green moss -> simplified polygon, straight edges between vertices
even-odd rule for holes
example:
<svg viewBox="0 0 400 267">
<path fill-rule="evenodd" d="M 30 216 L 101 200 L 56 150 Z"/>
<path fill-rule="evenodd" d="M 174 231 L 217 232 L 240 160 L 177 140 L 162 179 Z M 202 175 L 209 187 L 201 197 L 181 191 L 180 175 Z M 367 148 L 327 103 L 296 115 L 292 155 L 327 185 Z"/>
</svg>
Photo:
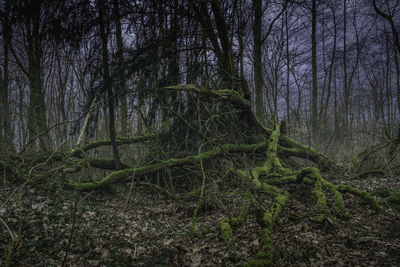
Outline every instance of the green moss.
<svg viewBox="0 0 400 267">
<path fill-rule="evenodd" d="M 253 259 L 242 265 L 245 267 L 264 267 L 271 266 L 273 265 L 271 261 L 270 260 L 258 259 Z"/>
<path fill-rule="evenodd" d="M 386 205 L 398 211 L 400 211 L 400 192 L 395 191 L 391 189 L 380 187 L 376 189 L 375 190 L 375 194 L 380 197 L 382 197 L 385 201 Z"/>
<path fill-rule="evenodd" d="M 332 190 L 331 192 L 335 200 L 335 203 L 337 208 L 339 212 L 342 216 L 346 217 L 350 216 L 346 213 L 346 211 L 342 194 L 337 190 L 335 189 L 336 190 Z"/>
<path fill-rule="evenodd" d="M 320 173 L 318 169 L 313 167 L 306 167 L 304 168 L 303 168 L 297 173 L 296 180 L 299 183 L 303 182 L 304 179 L 308 178 L 314 181 L 315 184 L 315 181 L 321 178 L 321 177 Z"/>
<path fill-rule="evenodd" d="M 282 166 L 277 156 L 277 150 L 280 133 L 280 128 L 279 124 L 276 124 L 276 128 L 271 134 L 269 140 L 266 154 L 267 158 L 263 166 L 264 168 L 265 173 L 269 173 L 275 166 L 278 169 L 282 168 Z"/>
<path fill-rule="evenodd" d="M 245 172 L 241 170 L 234 169 L 233 171 L 232 169 L 232 172 L 238 175 L 243 178 L 247 178 L 247 176 Z"/>
<path fill-rule="evenodd" d="M 243 202 L 241 206 L 239 215 L 236 217 L 231 218 L 229 221 L 232 227 L 236 227 L 243 223 L 246 219 L 248 215 L 251 202 L 251 200 L 250 202 L 251 196 L 250 194 L 247 190 L 243 198 Z"/>
<path fill-rule="evenodd" d="M 380 174 L 381 175 L 385 175 L 385 171 L 384 170 L 376 169 L 374 170 L 368 170 L 361 173 L 356 176 L 359 178 L 363 178 L 368 176 L 369 175 L 376 175 Z"/>
<path fill-rule="evenodd" d="M 15 164 L 9 163 L 5 163 L 5 165 L 10 171 L 14 173 L 15 176 L 24 182 L 26 182 L 28 178 L 28 175 L 23 172 L 14 165 Z"/>
<path fill-rule="evenodd" d="M 382 187 L 378 187 L 374 190 L 374 194 L 380 197 L 385 198 L 389 197 L 390 193 L 390 190 L 387 188 Z"/>
<path fill-rule="evenodd" d="M 389 195 L 386 199 L 387 204 L 394 209 L 397 209 L 395 210 L 400 211 L 400 192 L 393 191 L 391 190 Z"/>
<path fill-rule="evenodd" d="M 334 197 L 335 203 L 336 206 L 340 215 L 344 217 L 348 217 L 349 216 L 346 212 L 342 194 L 338 191 L 336 186 L 329 182 L 324 179 L 321 178 L 321 180 L 323 187 L 327 189 L 332 195 Z"/>
<path fill-rule="evenodd" d="M 313 193 L 315 196 L 317 200 L 316 203 L 316 205 L 321 215 L 324 215 L 328 213 L 329 211 L 327 207 L 326 199 L 325 195 L 322 190 L 322 185 L 320 179 L 317 179 L 314 186 Z M 320 217 L 322 216 L 317 217 L 319 218 Z M 318 220 L 320 219 L 316 219 Z"/>
<path fill-rule="evenodd" d="M 261 252 L 268 256 L 269 259 L 272 259 L 273 244 L 272 240 L 270 236 L 270 232 L 271 232 L 269 227 L 266 227 L 261 230 L 260 238 L 262 243 L 262 246 L 260 252 Z"/>
<path fill-rule="evenodd" d="M 287 177 L 277 177 L 267 178 L 265 181 L 265 183 L 272 185 L 277 185 L 293 183 L 295 182 L 295 177 L 291 177 L 289 176 Z"/>
<path fill-rule="evenodd" d="M 341 186 L 337 186 L 338 191 L 342 192 L 343 193 L 350 193 L 354 195 L 356 195 L 360 197 L 365 201 L 374 209 L 378 211 L 383 211 L 382 207 L 378 204 L 375 198 L 366 192 L 353 187 L 348 185 L 339 185 Z"/>
<path fill-rule="evenodd" d="M 274 202 L 272 206 L 264 215 L 263 218 L 264 223 L 268 226 L 271 226 L 278 218 L 286 202 L 287 198 L 287 196 L 281 195 L 276 197 Z"/>
<path fill-rule="evenodd" d="M 316 163 L 321 167 L 323 168 L 327 168 L 337 166 L 337 163 L 331 159 L 327 157 L 315 150 L 295 141 L 287 136 L 283 136 L 282 135 L 280 144 L 279 149 L 287 155 L 295 156 L 298 157 L 310 160 Z"/>
<path fill-rule="evenodd" d="M 267 226 L 269 226 L 273 224 L 274 220 L 272 212 L 268 211 L 264 213 L 263 219 L 263 223 Z"/>
<path fill-rule="evenodd" d="M 233 236 L 232 229 L 230 225 L 227 220 L 222 220 L 220 224 L 221 232 L 221 236 L 223 240 L 226 244 L 231 245 L 232 239 L 233 241 Z"/>
<path fill-rule="evenodd" d="M 218 90 L 215 90 L 215 92 L 217 92 L 219 94 L 224 94 L 234 96 L 240 96 L 239 92 L 235 91 L 237 90 L 227 89 L 222 89 Z"/>
<path fill-rule="evenodd" d="M 253 267 L 254 266 L 272 266 L 273 252 L 272 245 L 272 241 L 269 236 L 269 234 L 265 233 L 261 236 L 266 235 L 269 237 L 264 237 L 265 241 L 266 239 L 267 245 L 263 245 L 260 251 L 257 253 L 256 258 L 249 261 L 244 264 L 243 266 Z"/>
<path fill-rule="evenodd" d="M 94 182 L 90 183 L 64 183 L 67 185 L 76 188 L 80 190 L 93 190 L 101 188 L 120 181 L 131 175 L 133 172 L 137 176 L 139 176 L 153 172 L 157 171 L 164 168 L 171 167 L 180 166 L 186 164 L 192 164 L 204 159 L 212 158 L 218 155 L 222 152 L 240 152 L 253 151 L 258 148 L 265 146 L 266 144 L 265 142 L 261 142 L 256 144 L 250 145 L 244 145 L 228 144 L 213 148 L 203 153 L 197 155 L 184 157 L 185 158 L 174 158 L 170 159 L 157 163 L 142 167 L 134 168 L 129 168 L 122 170 L 113 172 L 99 181 Z"/>
</svg>

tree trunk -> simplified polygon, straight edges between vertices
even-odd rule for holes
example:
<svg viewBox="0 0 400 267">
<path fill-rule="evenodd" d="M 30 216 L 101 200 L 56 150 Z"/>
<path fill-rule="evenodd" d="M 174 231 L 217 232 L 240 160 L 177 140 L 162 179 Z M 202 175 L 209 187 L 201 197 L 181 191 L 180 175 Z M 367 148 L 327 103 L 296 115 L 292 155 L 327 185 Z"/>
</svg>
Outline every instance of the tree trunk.
<svg viewBox="0 0 400 267">
<path fill-rule="evenodd" d="M 264 81 L 263 83 L 262 66 L 262 43 L 261 39 L 262 29 L 262 0 L 253 0 L 254 21 L 253 28 L 253 59 L 254 63 L 253 66 L 253 70 L 255 90 L 255 103 L 256 117 L 261 121 L 259 122 L 265 123 L 265 116 L 263 96 L 263 87 Z"/>
<path fill-rule="evenodd" d="M 343 39 L 343 63 L 344 79 L 343 84 L 344 82 L 344 89 L 343 93 L 344 97 L 344 125 L 345 133 L 347 136 L 348 130 L 349 106 L 350 97 L 349 94 L 348 78 L 347 67 L 347 37 L 346 39 L 347 31 L 347 0 L 343 0 L 343 24 L 344 22 L 343 31 L 344 36 Z"/>
<path fill-rule="evenodd" d="M 30 100 L 28 114 L 29 117 L 28 122 L 29 140 L 31 140 L 47 129 L 45 101 L 45 97 L 42 78 L 43 78 L 42 65 L 42 58 L 43 54 L 42 47 L 42 42 L 40 28 L 40 24 L 41 2 L 37 4 L 32 4 L 31 7 L 32 12 L 31 13 L 26 21 L 25 27 L 27 34 L 27 44 L 28 68 L 27 72 L 30 90 Z M 51 145 L 51 141 L 47 132 L 39 137 L 41 150 L 47 151 Z M 31 149 L 35 150 L 34 145 Z"/>
<path fill-rule="evenodd" d="M 0 112 L 2 112 L 0 123 L 3 127 L 0 133 L 0 144 L 3 144 L 6 149 L 13 151 L 15 150 L 13 143 L 13 135 L 11 123 L 9 101 L 9 47 L 11 44 L 11 31 L 9 23 L 9 0 L 5 0 L 5 13 L 2 20 L 3 28 L 3 51 L 4 55 L 3 68 L 3 76 L 1 79 L 1 72 L 0 75 L 0 82 L 2 82 L 0 86 L 2 94 L 1 96 L 0 103 L 1 107 Z"/>
<path fill-rule="evenodd" d="M 126 91 L 125 78 L 124 71 L 123 46 L 122 36 L 121 21 L 119 2 L 119 0 L 114 0 L 113 4 L 114 12 L 114 20 L 116 28 L 117 58 L 118 64 L 118 68 L 117 91 L 120 95 L 121 107 L 121 135 L 126 137 L 127 133 L 127 121 L 128 111 Z"/>
<path fill-rule="evenodd" d="M 223 78 L 223 88 L 232 88 L 239 92 L 243 97 L 249 100 L 250 98 L 250 92 L 246 82 L 239 79 L 234 62 L 232 46 L 229 40 L 226 23 L 218 1 L 212 1 L 211 8 L 217 29 L 217 34 L 214 30 L 213 22 L 209 13 L 207 3 L 201 1 L 198 5 L 194 4 L 192 7 L 201 25 L 203 30 L 210 41 L 212 45 L 214 53 L 218 60 L 219 67 Z"/>
<path fill-rule="evenodd" d="M 313 137 L 317 136 L 319 132 L 318 111 L 318 95 L 317 72 L 317 53 L 316 48 L 317 50 L 316 37 L 316 26 L 317 20 L 316 16 L 317 10 L 316 0 L 313 0 L 312 3 L 312 37 L 311 35 L 312 41 L 312 84 L 311 115 L 312 131 Z"/>
<path fill-rule="evenodd" d="M 290 62 L 289 43 L 289 32 L 288 19 L 289 21 L 288 14 L 288 10 L 286 10 L 285 15 L 285 24 L 286 44 L 286 62 L 287 66 L 286 73 L 286 119 L 287 125 L 290 125 L 290 119 L 291 121 L 290 114 Z"/>
<path fill-rule="evenodd" d="M 115 120 L 114 107 L 114 98 L 112 90 L 112 84 L 111 80 L 109 76 L 108 49 L 108 35 L 106 32 L 104 18 L 104 10 L 105 12 L 104 0 L 99 0 L 97 1 L 99 12 L 99 20 L 100 32 L 102 44 L 102 51 L 103 69 L 104 89 L 107 96 L 109 113 L 109 125 L 110 137 L 112 144 L 114 162 L 117 170 L 121 168 L 121 163 L 118 148 L 116 142 Z"/>
</svg>

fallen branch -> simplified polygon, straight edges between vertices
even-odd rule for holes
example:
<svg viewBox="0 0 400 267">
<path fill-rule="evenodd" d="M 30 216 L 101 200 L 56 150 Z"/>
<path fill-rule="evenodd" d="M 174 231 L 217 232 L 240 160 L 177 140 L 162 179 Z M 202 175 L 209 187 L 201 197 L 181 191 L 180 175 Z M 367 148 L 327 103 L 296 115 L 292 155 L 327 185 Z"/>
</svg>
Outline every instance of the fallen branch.
<svg viewBox="0 0 400 267">
<path fill-rule="evenodd" d="M 185 158 L 174 158 L 170 159 L 157 163 L 146 166 L 129 168 L 123 170 L 115 171 L 110 174 L 99 181 L 82 183 L 67 182 L 66 184 L 72 188 L 76 188 L 80 190 L 93 190 L 106 187 L 110 185 L 118 182 L 123 180 L 134 172 L 136 176 L 141 176 L 147 174 L 155 172 L 164 168 L 170 168 L 184 165 L 189 164 L 193 164 L 199 162 L 203 159 L 208 159 L 219 155 L 223 153 L 248 152 L 253 152 L 259 149 L 265 148 L 268 145 L 266 141 L 254 144 L 227 144 L 220 146 L 215 147 L 207 151 L 197 155 L 184 157 Z"/>
</svg>

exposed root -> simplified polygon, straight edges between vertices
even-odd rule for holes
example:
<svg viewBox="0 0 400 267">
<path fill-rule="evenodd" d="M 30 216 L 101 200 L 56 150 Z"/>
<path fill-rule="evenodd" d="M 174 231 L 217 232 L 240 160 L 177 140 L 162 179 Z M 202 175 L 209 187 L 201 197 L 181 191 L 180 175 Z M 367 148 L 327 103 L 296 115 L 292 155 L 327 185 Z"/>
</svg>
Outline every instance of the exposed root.
<svg viewBox="0 0 400 267">
<path fill-rule="evenodd" d="M 365 201 L 374 209 L 378 211 L 383 212 L 383 208 L 379 205 L 375 198 L 366 192 L 353 187 L 348 185 L 339 185 L 341 186 L 337 186 L 337 190 L 343 193 L 348 193 L 359 196 L 360 197 Z"/>
<path fill-rule="evenodd" d="M 237 227 L 241 225 L 246 219 L 248 215 L 251 202 L 250 203 L 251 196 L 250 194 L 247 190 L 243 197 L 243 201 L 242 206 L 241 206 L 239 215 L 237 217 L 227 218 L 223 219 L 220 223 L 219 226 L 222 240 L 223 240 L 231 251 L 234 251 L 235 249 L 233 242 L 233 236 L 232 227 Z"/>
<path fill-rule="evenodd" d="M 270 207 L 264 214 L 261 223 L 263 227 L 260 234 L 261 246 L 256 258 L 251 260 L 244 265 L 249 266 L 268 266 L 272 264 L 273 256 L 273 242 L 270 236 L 272 230 L 288 200 L 289 194 L 286 190 L 278 188 L 276 185 L 291 183 L 301 183 L 308 184 L 313 186 L 313 194 L 316 199 L 316 207 L 319 213 L 316 220 L 322 223 L 326 221 L 333 224 L 333 218 L 326 199 L 326 191 L 332 195 L 335 202 L 336 209 L 333 213 L 337 216 L 343 218 L 348 218 L 343 199 L 342 192 L 352 193 L 361 197 L 370 203 L 373 208 L 380 210 L 380 207 L 374 198 L 367 193 L 349 186 L 337 186 L 324 179 L 317 168 L 309 167 L 303 168 L 297 171 L 293 171 L 282 166 L 277 155 L 277 151 L 279 139 L 279 125 L 277 125 L 268 142 L 266 160 L 262 166 L 253 168 L 247 172 L 240 170 L 235 170 L 234 172 L 251 183 L 255 189 L 271 194 L 274 198 L 273 204 Z M 224 220 L 221 224 L 221 235 L 226 235 L 222 237 L 229 245 L 232 241 L 229 238 L 231 233 L 228 221 Z M 267 179 L 260 179 L 265 176 Z"/>
</svg>

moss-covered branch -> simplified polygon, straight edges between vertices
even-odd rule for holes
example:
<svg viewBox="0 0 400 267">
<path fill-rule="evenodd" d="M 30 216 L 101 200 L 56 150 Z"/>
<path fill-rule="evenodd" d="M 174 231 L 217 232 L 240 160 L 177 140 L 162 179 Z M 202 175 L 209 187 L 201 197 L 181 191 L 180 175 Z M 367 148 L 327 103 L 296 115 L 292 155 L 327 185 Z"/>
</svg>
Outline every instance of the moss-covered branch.
<svg viewBox="0 0 400 267">
<path fill-rule="evenodd" d="M 75 149 L 75 150 L 71 152 L 71 156 L 76 156 L 80 155 L 84 150 L 85 152 L 98 147 L 111 145 L 111 140 L 107 139 L 104 140 L 98 140 L 83 146 L 79 149 Z M 137 137 L 127 138 L 117 138 L 116 140 L 116 144 L 118 145 L 133 144 L 142 142 L 154 139 L 155 135 L 151 134 L 147 134 L 149 135 L 135 136 Z"/>
<path fill-rule="evenodd" d="M 170 168 L 187 164 L 194 164 L 200 162 L 201 159 L 208 159 L 219 155 L 223 153 L 248 152 L 251 152 L 256 150 L 267 146 L 267 142 L 262 142 L 248 145 L 246 144 L 228 144 L 216 147 L 197 155 L 184 157 L 185 158 L 174 158 L 170 159 L 157 163 L 146 166 L 140 167 L 129 168 L 113 172 L 101 180 L 93 182 L 80 183 L 76 183 L 70 182 L 66 184 L 70 186 L 76 188 L 80 190 L 93 190 L 109 186 L 111 184 L 116 183 L 124 179 L 129 176 L 134 172 L 137 176 L 148 174 L 160 170 L 164 168 Z M 111 164 L 109 161 L 107 164 Z"/>
<path fill-rule="evenodd" d="M 365 201 L 373 208 L 378 211 L 383 211 L 382 207 L 379 205 L 375 198 L 366 192 L 358 189 L 354 187 L 347 185 L 340 185 L 338 186 L 337 187 L 338 191 L 342 192 L 343 193 L 348 193 L 359 196 L 360 197 Z"/>
<path fill-rule="evenodd" d="M 179 85 L 164 87 L 169 90 L 173 90 L 191 92 L 197 93 L 204 96 L 208 96 L 217 99 L 230 102 L 235 105 L 241 108 L 249 109 L 250 107 L 250 102 L 241 96 L 240 95 L 236 90 L 225 89 L 219 90 L 211 90 L 205 87 L 192 84 L 188 84 L 184 85 Z"/>
<path fill-rule="evenodd" d="M 65 168 L 64 169 L 64 173 L 70 173 L 78 171 L 82 168 L 86 167 L 90 167 L 95 168 L 107 170 L 114 170 L 116 169 L 115 165 L 114 160 L 106 159 L 87 158 L 85 159 L 81 159 L 71 160 L 66 162 L 67 167 Z M 131 168 L 131 166 L 121 163 L 122 170 L 123 169 Z"/>
<path fill-rule="evenodd" d="M 282 138 L 280 139 L 278 152 L 280 156 L 286 157 L 291 156 L 302 158 L 310 160 L 315 163 L 324 170 L 334 169 L 338 169 L 339 167 L 336 162 L 312 148 L 306 146 L 302 144 L 297 142 L 290 138 L 286 136 L 282 136 Z"/>
</svg>

